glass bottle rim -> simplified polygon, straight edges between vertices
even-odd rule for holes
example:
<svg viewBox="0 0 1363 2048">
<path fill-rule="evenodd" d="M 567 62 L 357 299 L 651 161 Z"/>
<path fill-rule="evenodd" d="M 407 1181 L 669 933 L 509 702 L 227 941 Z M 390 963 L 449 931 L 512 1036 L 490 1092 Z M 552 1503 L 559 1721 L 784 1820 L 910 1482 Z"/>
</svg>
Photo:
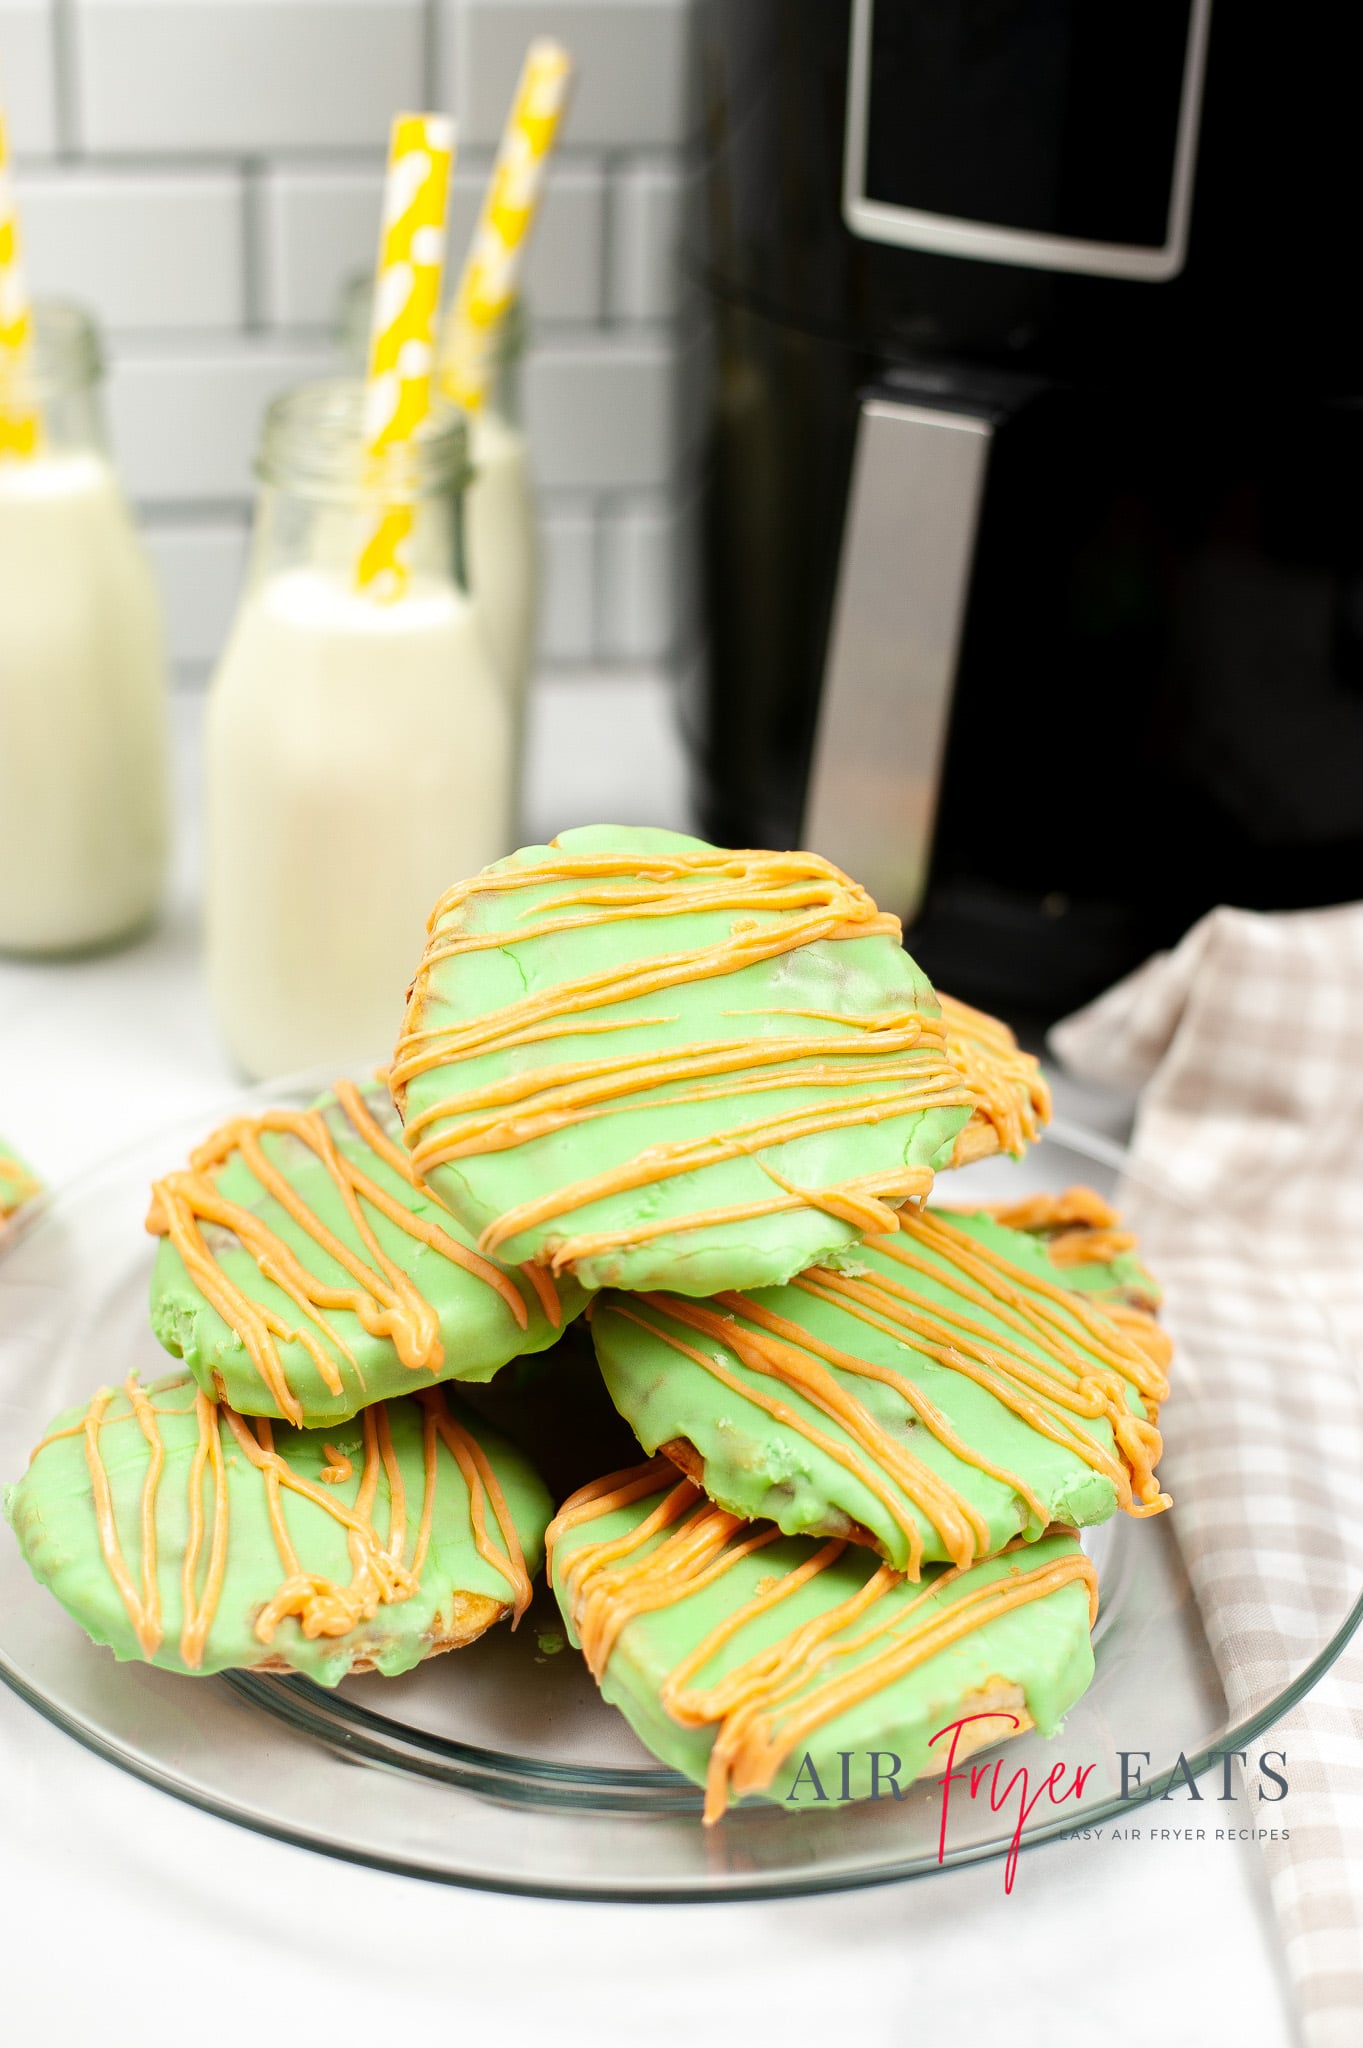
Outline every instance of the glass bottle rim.
<svg viewBox="0 0 1363 2048">
<path fill-rule="evenodd" d="M 39 405 L 68 393 L 88 389 L 101 382 L 105 365 L 98 327 L 92 315 L 77 303 L 61 300 L 38 299 L 33 304 L 32 345 L 20 363 L 8 367 L 0 360 L 0 377 L 8 403 L 18 400 Z"/>
<path fill-rule="evenodd" d="M 459 492 L 470 478 L 464 415 L 446 401 L 433 397 L 430 411 L 409 442 L 370 457 L 364 446 L 365 382 L 359 377 L 337 377 L 310 381 L 279 394 L 266 409 L 255 467 L 259 482 L 294 496 L 355 503 L 379 495 L 390 501 L 405 502 Z"/>
<path fill-rule="evenodd" d="M 373 297 L 373 277 L 369 271 L 353 273 L 340 288 L 337 334 L 348 358 L 361 365 L 364 361 Z M 529 341 L 530 319 L 523 296 L 518 292 L 511 300 L 496 330 L 491 347 L 491 357 L 498 369 L 516 370 L 525 354 Z"/>
</svg>

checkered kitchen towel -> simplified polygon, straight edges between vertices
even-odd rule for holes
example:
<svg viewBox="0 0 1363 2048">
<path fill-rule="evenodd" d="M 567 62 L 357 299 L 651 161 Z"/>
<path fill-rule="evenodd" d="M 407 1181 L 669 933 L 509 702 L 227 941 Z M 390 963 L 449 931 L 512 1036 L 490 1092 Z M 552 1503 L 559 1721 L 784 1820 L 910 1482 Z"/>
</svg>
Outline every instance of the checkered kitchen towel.
<svg viewBox="0 0 1363 2048">
<path fill-rule="evenodd" d="M 1253 1712 L 1363 1591 L 1363 1091 L 1363 905 L 1282 916 L 1217 909 L 1179 944 L 1056 1028 L 1050 1044 L 1063 1065 L 1084 1078 L 1142 1090 L 1132 1146 L 1137 1165 L 1193 1196 L 1193 1207 L 1176 1217 L 1131 1189 L 1125 1202 L 1180 1334 L 1162 1475 L 1175 1500 L 1174 1524 L 1233 1713 Z M 1363 2041 L 1363 1631 L 1270 1738 L 1288 1757 L 1289 1795 L 1257 1813 L 1287 1827 L 1291 1839 L 1262 1845 L 1308 2048 L 1359 2048 Z"/>
</svg>

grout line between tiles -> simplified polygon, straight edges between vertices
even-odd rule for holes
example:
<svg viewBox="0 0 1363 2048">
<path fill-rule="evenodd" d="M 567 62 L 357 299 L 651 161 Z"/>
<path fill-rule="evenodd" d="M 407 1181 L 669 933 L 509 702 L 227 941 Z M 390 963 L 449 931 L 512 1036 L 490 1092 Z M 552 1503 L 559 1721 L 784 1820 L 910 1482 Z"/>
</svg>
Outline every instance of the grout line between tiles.
<svg viewBox="0 0 1363 2048">
<path fill-rule="evenodd" d="M 260 159 L 247 159 L 241 163 L 241 239 L 243 330 L 248 335 L 265 331 L 267 314 L 265 198 L 263 176 L 266 167 Z"/>
<path fill-rule="evenodd" d="M 52 19 L 54 82 L 54 107 L 57 137 L 57 159 L 62 162 L 71 162 L 79 157 L 76 28 L 73 9 L 74 0 L 54 0 Z"/>
</svg>

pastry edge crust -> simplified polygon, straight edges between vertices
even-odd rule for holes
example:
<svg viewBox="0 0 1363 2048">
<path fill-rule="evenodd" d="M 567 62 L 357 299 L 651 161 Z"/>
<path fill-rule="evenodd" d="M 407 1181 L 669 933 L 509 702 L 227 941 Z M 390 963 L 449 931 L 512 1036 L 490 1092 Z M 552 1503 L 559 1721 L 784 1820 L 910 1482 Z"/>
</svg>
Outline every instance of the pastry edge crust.
<svg viewBox="0 0 1363 2048">
<path fill-rule="evenodd" d="M 980 1109 L 976 1109 L 956 1137 L 949 1163 L 949 1169 L 960 1168 L 996 1154 L 1000 1151 L 999 1135 L 995 1125 Z"/>
<path fill-rule="evenodd" d="M 459 1592 L 454 1595 L 454 1604 L 449 1627 L 441 1636 L 429 1639 L 421 1662 L 439 1654 L 466 1646 L 511 1612 L 511 1604 L 479 1593 Z M 297 1674 L 299 1668 L 280 1655 L 273 1654 L 245 1668 L 255 1673 L 287 1676 Z M 371 1659 L 362 1656 L 352 1661 L 345 1677 L 374 1672 L 377 1668 Z"/>
<path fill-rule="evenodd" d="M 1002 1733 L 981 1722 L 960 1730 L 954 1754 L 958 1762 L 982 1749 L 1031 1731 L 1036 1726 L 1027 1708 L 1024 1690 L 1017 1682 L 995 1674 L 973 1691 L 962 1697 L 957 1718 L 963 1719 L 970 1715 L 1007 1714 L 1016 1718 L 1018 1726 Z M 934 1775 L 931 1766 L 922 1776 Z"/>
<path fill-rule="evenodd" d="M 659 1445 L 657 1454 L 665 1457 L 695 1484 L 705 1489 L 705 1461 L 695 1445 L 686 1437 L 678 1436 Z M 869 1529 L 839 1512 L 839 1528 L 812 1527 L 799 1533 L 824 1540 L 847 1540 L 884 1557 L 884 1547 Z"/>
</svg>

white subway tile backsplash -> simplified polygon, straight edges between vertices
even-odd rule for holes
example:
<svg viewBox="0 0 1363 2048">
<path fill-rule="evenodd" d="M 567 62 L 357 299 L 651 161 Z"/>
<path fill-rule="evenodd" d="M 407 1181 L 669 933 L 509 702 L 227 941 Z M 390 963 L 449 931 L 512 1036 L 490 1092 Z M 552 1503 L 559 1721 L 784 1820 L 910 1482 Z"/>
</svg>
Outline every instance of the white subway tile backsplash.
<svg viewBox="0 0 1363 2048">
<path fill-rule="evenodd" d="M 613 179 L 609 310 L 620 320 L 663 321 L 675 317 L 682 303 L 685 283 L 681 265 L 686 214 L 692 188 L 680 164 L 649 164 L 618 170 Z"/>
<path fill-rule="evenodd" d="M 0 0 L 0 96 L 3 100 L 11 145 L 16 154 L 54 155 L 59 143 L 59 129 L 55 43 L 55 0 Z"/>
<path fill-rule="evenodd" d="M 542 582 L 540 636 L 541 659 L 547 662 L 587 662 L 596 655 L 596 524 L 588 506 L 578 510 L 546 509 L 542 521 Z"/>
<path fill-rule="evenodd" d="M 676 691 L 671 676 L 655 671 L 596 678 L 543 676 L 530 693 L 523 830 L 528 841 L 544 841 L 563 829 L 606 819 L 619 824 L 643 824 L 682 830 L 693 829 L 686 762 L 676 714 Z"/>
<path fill-rule="evenodd" d="M 643 338 L 601 334 L 562 343 L 551 337 L 531 352 L 525 372 L 525 411 L 538 479 L 546 487 L 583 490 L 631 490 L 666 485 L 679 464 L 682 444 L 676 408 L 677 352 L 671 337 Z"/>
<path fill-rule="evenodd" d="M 215 329 L 238 326 L 243 318 L 243 212 L 240 174 L 229 171 L 136 173 L 55 168 L 31 171 L 23 180 L 22 199 L 28 271 L 35 293 L 74 299 L 91 308 L 103 324 L 116 328 Z"/>
<path fill-rule="evenodd" d="M 272 325 L 332 326 L 336 318 L 342 287 L 351 277 L 372 268 L 378 240 L 383 172 L 377 160 L 371 168 L 288 164 L 268 172 L 263 184 L 265 316 Z M 559 163 L 551 170 L 543 208 L 527 258 L 526 293 L 535 321 L 589 322 L 600 316 L 603 292 L 605 180 L 600 168 Z M 456 267 L 467 249 L 491 165 L 490 159 L 456 170 L 450 213 L 449 262 Z"/>
<path fill-rule="evenodd" d="M 164 601 L 168 651 L 174 667 L 202 671 L 215 662 L 223 646 L 243 582 L 248 542 L 248 522 L 243 519 L 167 525 L 148 520 L 141 529 L 160 582 Z"/>
<path fill-rule="evenodd" d="M 694 132 L 698 102 L 690 28 L 691 0 L 439 0 L 444 14 L 441 42 L 446 55 L 445 93 L 460 119 L 467 145 L 494 145 L 500 133 L 526 47 L 536 35 L 554 35 L 568 47 L 576 62 L 573 96 L 564 130 L 573 145 L 617 148 L 680 145 Z"/>
<path fill-rule="evenodd" d="M 341 288 L 353 275 L 373 268 L 378 243 L 383 175 L 380 161 L 367 168 L 318 168 L 304 165 L 282 166 L 265 174 L 261 194 L 264 245 L 261 269 L 265 320 L 270 324 L 334 327 L 339 313 Z"/>
<path fill-rule="evenodd" d="M 141 504 L 215 502 L 248 498 L 253 490 L 252 464 L 267 401 L 291 385 L 335 371 L 335 358 L 323 349 L 276 340 L 256 342 L 245 338 L 181 352 L 120 351 L 113 361 L 109 382 L 109 407 L 114 444 L 126 489 Z"/>
<path fill-rule="evenodd" d="M 664 661 L 695 641 L 697 629 L 695 503 L 662 499 L 603 514 L 601 531 L 604 607 L 599 633 L 600 652 L 608 658 L 636 662 Z"/>
<path fill-rule="evenodd" d="M 423 0 L 71 0 L 79 141 L 87 151 L 130 152 L 231 150 L 237 153 L 383 146 L 393 112 L 424 103 L 425 16 Z"/>
</svg>

